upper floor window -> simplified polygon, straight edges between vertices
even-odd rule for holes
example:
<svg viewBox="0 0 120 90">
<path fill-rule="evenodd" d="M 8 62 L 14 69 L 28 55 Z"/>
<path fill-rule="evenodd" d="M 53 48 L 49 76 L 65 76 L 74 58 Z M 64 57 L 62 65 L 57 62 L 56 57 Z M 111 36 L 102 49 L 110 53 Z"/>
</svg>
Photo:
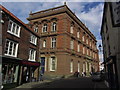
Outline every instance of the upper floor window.
<svg viewBox="0 0 120 90">
<path fill-rule="evenodd" d="M 70 49 L 74 49 L 74 40 L 71 40 L 70 43 Z"/>
<path fill-rule="evenodd" d="M 77 49 L 79 53 L 80 51 L 80 44 L 78 42 L 78 48 Z"/>
<path fill-rule="evenodd" d="M 83 54 L 85 54 L 85 47 L 83 47 Z"/>
<path fill-rule="evenodd" d="M 83 35 L 82 40 L 83 41 L 85 41 L 85 37 Z"/>
<path fill-rule="evenodd" d="M 55 38 L 51 38 L 51 47 L 54 48 L 56 47 L 56 38 L 54 37 Z"/>
<path fill-rule="evenodd" d="M 35 61 L 36 54 L 36 50 L 30 48 L 29 51 L 29 59 L 27 60 L 34 61 Z"/>
<path fill-rule="evenodd" d="M 34 29 L 35 32 L 38 32 L 38 26 L 35 26 Z"/>
<path fill-rule="evenodd" d="M 17 57 L 18 47 L 18 43 L 15 42 L 7 39 L 6 42 L 5 51 L 5 55 L 16 57 Z"/>
<path fill-rule="evenodd" d="M 91 45 L 91 40 L 90 43 L 90 48 L 92 44 Z"/>
<path fill-rule="evenodd" d="M 92 51 L 90 51 L 90 56 L 92 56 Z"/>
<path fill-rule="evenodd" d="M 57 25 L 56 22 L 53 22 L 52 25 L 52 32 L 55 32 L 57 28 L 56 25 Z"/>
<path fill-rule="evenodd" d="M 43 42 L 43 46 L 45 49 L 46 45 L 46 40 L 44 40 Z"/>
<path fill-rule="evenodd" d="M 89 55 L 89 50 L 87 48 L 87 55 Z"/>
<path fill-rule="evenodd" d="M 37 37 L 35 35 L 31 34 L 30 41 L 31 43 L 37 45 Z"/>
<path fill-rule="evenodd" d="M 88 44 L 88 39 L 86 39 L 86 44 Z"/>
<path fill-rule="evenodd" d="M 77 36 L 79 39 L 80 35 L 80 32 L 77 32 Z"/>
<path fill-rule="evenodd" d="M 71 26 L 70 29 L 70 33 L 74 34 L 73 33 L 73 26 Z"/>
<path fill-rule="evenodd" d="M 55 57 L 51 57 L 50 62 L 50 71 L 55 71 L 56 69 L 56 62 L 57 64 L 56 59 Z"/>
<path fill-rule="evenodd" d="M 8 27 L 8 32 L 18 37 L 20 37 L 20 29 L 21 27 L 12 21 L 10 19 Z"/>
<path fill-rule="evenodd" d="M 42 30 L 42 32 L 47 32 L 47 24 L 44 24 Z"/>
</svg>

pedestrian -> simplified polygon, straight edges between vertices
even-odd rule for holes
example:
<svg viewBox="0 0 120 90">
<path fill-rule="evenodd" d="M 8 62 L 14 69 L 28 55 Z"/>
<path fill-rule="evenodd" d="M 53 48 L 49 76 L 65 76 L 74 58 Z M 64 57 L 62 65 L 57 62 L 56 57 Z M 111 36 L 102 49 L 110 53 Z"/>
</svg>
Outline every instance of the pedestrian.
<svg viewBox="0 0 120 90">
<path fill-rule="evenodd" d="M 40 74 L 40 81 L 43 81 L 43 74 L 41 69 Z"/>
<path fill-rule="evenodd" d="M 82 72 L 82 76 L 84 76 L 84 72 Z"/>
</svg>

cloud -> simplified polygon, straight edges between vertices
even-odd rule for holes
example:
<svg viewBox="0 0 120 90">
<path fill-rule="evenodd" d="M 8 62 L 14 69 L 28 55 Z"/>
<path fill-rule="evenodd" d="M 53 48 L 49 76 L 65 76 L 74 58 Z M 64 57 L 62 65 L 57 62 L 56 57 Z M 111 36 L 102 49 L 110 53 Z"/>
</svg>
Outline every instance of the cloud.
<svg viewBox="0 0 120 90">
<path fill-rule="evenodd" d="M 99 34 L 102 21 L 103 9 L 103 3 L 101 3 L 95 7 L 91 8 L 89 8 L 88 12 L 84 11 L 81 13 L 77 13 L 77 14 L 81 21 L 85 23 L 85 24 L 89 29 L 96 37 L 97 38 L 101 39 L 100 38 L 99 36 L 101 36 Z"/>
</svg>

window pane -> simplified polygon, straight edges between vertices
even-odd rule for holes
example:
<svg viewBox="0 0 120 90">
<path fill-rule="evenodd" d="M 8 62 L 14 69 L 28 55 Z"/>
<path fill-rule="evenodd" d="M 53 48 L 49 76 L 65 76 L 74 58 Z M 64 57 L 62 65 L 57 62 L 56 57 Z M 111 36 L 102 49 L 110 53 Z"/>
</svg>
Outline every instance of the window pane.
<svg viewBox="0 0 120 90">
<path fill-rule="evenodd" d="M 6 45 L 5 54 L 7 54 L 8 53 L 9 41 L 6 41 Z"/>
<path fill-rule="evenodd" d="M 17 25 L 13 24 L 12 32 L 15 33 L 15 30 L 16 26 Z"/>
<path fill-rule="evenodd" d="M 13 55 L 15 55 L 16 49 L 16 44 L 14 44 L 13 49 Z"/>
<path fill-rule="evenodd" d="M 55 70 L 55 57 L 51 57 L 51 66 L 52 64 L 51 69 L 54 70 Z"/>
<path fill-rule="evenodd" d="M 12 26 L 12 22 L 11 21 L 9 22 L 8 31 L 11 31 Z"/>
<path fill-rule="evenodd" d="M 16 28 L 15 34 L 18 35 L 19 27 L 18 25 Z"/>
</svg>

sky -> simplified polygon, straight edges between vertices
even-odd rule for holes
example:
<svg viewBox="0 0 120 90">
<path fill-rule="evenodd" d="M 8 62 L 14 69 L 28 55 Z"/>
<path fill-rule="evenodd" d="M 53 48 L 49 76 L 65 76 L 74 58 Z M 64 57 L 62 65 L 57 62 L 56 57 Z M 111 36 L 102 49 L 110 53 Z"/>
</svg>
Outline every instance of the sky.
<svg viewBox="0 0 120 90">
<path fill-rule="evenodd" d="M 102 42 L 100 34 L 102 20 L 103 12 L 104 3 L 102 2 L 81 2 L 77 1 L 75 2 L 66 2 L 67 5 L 76 15 L 88 28 L 94 35 L 96 37 L 97 41 L 97 48 L 99 44 L 102 44 Z M 27 19 L 25 18 L 29 17 L 29 13 L 32 11 L 33 12 L 35 12 L 51 8 L 59 6 L 64 5 L 64 2 L 2 2 L 1 4 L 12 13 L 25 23 L 28 23 Z M 99 55 L 100 61 L 103 61 L 103 56 L 102 52 L 99 52 Z"/>
</svg>

